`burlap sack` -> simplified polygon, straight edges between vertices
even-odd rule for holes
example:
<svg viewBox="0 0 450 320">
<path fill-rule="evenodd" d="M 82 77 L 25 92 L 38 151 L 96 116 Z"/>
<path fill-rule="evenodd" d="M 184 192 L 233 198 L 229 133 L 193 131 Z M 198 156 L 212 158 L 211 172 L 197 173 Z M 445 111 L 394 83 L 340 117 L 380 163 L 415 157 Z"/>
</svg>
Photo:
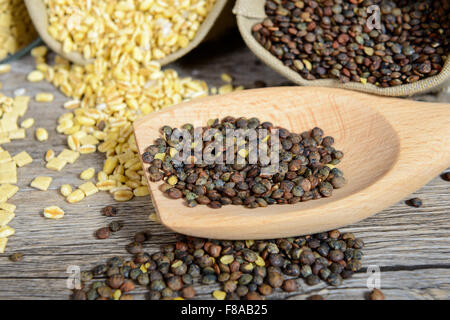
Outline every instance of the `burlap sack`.
<svg viewBox="0 0 450 320">
<path fill-rule="evenodd" d="M 237 17 L 237 23 L 241 34 L 245 42 L 252 52 L 266 64 L 280 74 L 297 84 L 307 86 L 337 87 L 386 96 L 406 96 L 433 91 L 437 91 L 450 84 L 450 59 L 447 59 L 443 69 L 438 75 L 421 80 L 414 83 L 393 87 L 385 88 L 381 88 L 369 83 L 365 84 L 353 82 L 344 84 L 337 80 L 332 79 L 310 80 L 306 80 L 299 74 L 293 70 L 287 67 L 277 58 L 259 44 L 253 36 L 251 30 L 254 25 L 262 21 L 266 16 L 264 8 L 265 0 L 237 0 L 233 12 Z"/>
<path fill-rule="evenodd" d="M 176 60 L 185 55 L 199 45 L 202 41 L 211 39 L 218 35 L 227 29 L 235 25 L 235 20 L 231 10 L 233 4 L 231 0 L 216 0 L 216 2 L 199 28 L 196 35 L 187 47 L 181 49 L 158 61 L 162 65 L 166 65 Z M 61 44 L 48 34 L 48 22 L 46 17 L 41 14 L 46 12 L 46 8 L 44 2 L 40 0 L 24 0 L 30 16 L 36 29 L 39 33 L 42 39 L 53 51 L 57 52 L 63 57 L 79 64 L 92 63 L 92 60 L 87 61 L 77 52 L 73 52 L 67 53 L 61 52 Z"/>
</svg>

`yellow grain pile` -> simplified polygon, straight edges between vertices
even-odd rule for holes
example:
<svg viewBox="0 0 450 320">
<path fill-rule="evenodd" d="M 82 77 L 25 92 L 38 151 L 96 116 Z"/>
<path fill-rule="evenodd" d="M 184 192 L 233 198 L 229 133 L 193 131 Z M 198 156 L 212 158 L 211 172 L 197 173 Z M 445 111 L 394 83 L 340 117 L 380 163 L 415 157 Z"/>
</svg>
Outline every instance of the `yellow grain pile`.
<svg viewBox="0 0 450 320">
<path fill-rule="evenodd" d="M 9 54 L 13 54 L 37 38 L 37 34 L 32 24 L 23 0 L 0 0 L 0 60 L 6 58 Z"/>
</svg>

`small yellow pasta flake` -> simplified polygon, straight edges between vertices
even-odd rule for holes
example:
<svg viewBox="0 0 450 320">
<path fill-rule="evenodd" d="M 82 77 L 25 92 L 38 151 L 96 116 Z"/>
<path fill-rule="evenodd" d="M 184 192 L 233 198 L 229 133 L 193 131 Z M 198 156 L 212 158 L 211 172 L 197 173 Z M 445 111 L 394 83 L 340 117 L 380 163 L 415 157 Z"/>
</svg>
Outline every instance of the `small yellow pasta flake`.
<svg viewBox="0 0 450 320">
<path fill-rule="evenodd" d="M 35 188 L 42 191 L 47 191 L 51 184 L 53 179 L 51 177 L 43 176 L 37 176 L 31 183 L 31 187 Z"/>
<path fill-rule="evenodd" d="M 98 192 L 99 190 L 92 182 L 88 182 L 79 186 L 79 189 L 83 191 L 87 197 L 92 195 Z"/>
<path fill-rule="evenodd" d="M 33 162 L 33 160 L 31 156 L 25 151 L 22 152 L 14 156 L 13 159 L 18 167 L 22 167 L 29 164 Z"/>
<path fill-rule="evenodd" d="M 0 163 L 5 163 L 11 161 L 12 159 L 8 151 L 3 151 L 1 152 L 0 153 Z"/>
<path fill-rule="evenodd" d="M 65 184 L 61 186 L 60 191 L 63 196 L 68 197 L 72 192 L 73 191 L 71 186 L 69 184 Z"/>
<path fill-rule="evenodd" d="M 12 140 L 25 139 L 26 135 L 25 129 L 21 128 L 23 129 L 19 129 L 11 131 L 8 134 L 9 139 Z"/>
<path fill-rule="evenodd" d="M 49 219 L 59 219 L 63 218 L 65 213 L 64 212 L 62 209 L 56 206 L 52 206 L 45 208 L 43 213 L 44 217 L 45 217 Z"/>
<path fill-rule="evenodd" d="M 68 149 L 64 149 L 58 156 L 57 158 L 63 160 L 64 160 L 71 164 L 75 163 L 75 161 L 79 158 L 80 154 L 79 152 L 73 151 Z"/>
<path fill-rule="evenodd" d="M 177 176 L 173 175 L 172 176 L 168 178 L 167 182 L 171 185 L 176 185 L 178 181 L 178 180 Z"/>
<path fill-rule="evenodd" d="M 15 234 L 15 230 L 12 228 L 8 226 L 5 226 L 0 228 L 0 238 L 5 238 Z"/>
<path fill-rule="evenodd" d="M 1 195 L 5 196 L 6 200 L 10 199 L 11 198 L 19 191 L 19 187 L 14 185 L 8 184 L 2 184 L 0 187 L 0 195 Z"/>
<path fill-rule="evenodd" d="M 21 117 L 24 116 L 27 111 L 30 98 L 29 96 L 16 96 L 14 99 L 14 109 L 17 114 Z"/>
<path fill-rule="evenodd" d="M 27 129 L 32 127 L 34 125 L 35 121 L 33 118 L 29 118 L 21 122 L 21 128 Z"/>
<path fill-rule="evenodd" d="M 10 140 L 8 136 L 8 133 L 6 132 L 1 132 L 0 130 L 0 144 L 5 144 L 10 142 Z"/>
<path fill-rule="evenodd" d="M 36 57 L 42 57 L 46 55 L 48 50 L 46 46 L 40 46 L 33 48 L 31 51 L 31 56 Z"/>
<path fill-rule="evenodd" d="M 225 300 L 226 296 L 227 295 L 225 291 L 215 290 L 212 295 L 213 295 L 214 298 L 218 300 Z"/>
<path fill-rule="evenodd" d="M 157 153 L 156 155 L 155 153 L 154 159 L 158 159 L 162 161 L 164 161 L 166 154 L 164 153 Z"/>
<path fill-rule="evenodd" d="M 61 171 L 66 165 L 67 163 L 68 162 L 59 158 L 53 158 L 46 164 L 46 168 L 51 169 L 49 170 Z"/>
<path fill-rule="evenodd" d="M 114 289 L 113 295 L 113 299 L 116 300 L 120 300 L 120 299 L 122 295 L 122 291 L 120 289 L 116 289 L 115 291 Z"/>
<path fill-rule="evenodd" d="M 31 72 L 27 75 L 27 80 L 30 82 L 38 82 L 44 80 L 45 76 L 44 75 L 41 71 L 37 70 L 35 70 Z"/>
<path fill-rule="evenodd" d="M 54 159 L 55 155 L 55 152 L 51 149 L 50 149 L 46 152 L 45 157 L 45 161 L 48 162 L 53 159 Z"/>
<path fill-rule="evenodd" d="M 64 108 L 69 110 L 74 109 L 75 109 L 79 108 L 80 104 L 80 101 L 78 100 L 71 100 L 64 103 Z"/>
<path fill-rule="evenodd" d="M 52 102 L 54 99 L 54 95 L 52 93 L 48 93 L 42 92 L 37 94 L 36 93 L 35 100 L 37 102 Z"/>
<path fill-rule="evenodd" d="M 69 203 L 76 203 L 84 199 L 85 198 L 85 194 L 82 190 L 78 189 L 77 189 L 71 193 L 66 199 Z"/>
<path fill-rule="evenodd" d="M 44 128 L 38 128 L 36 131 L 36 139 L 41 142 L 48 140 L 48 133 L 46 129 Z"/>
<path fill-rule="evenodd" d="M 93 168 L 89 168 L 85 170 L 80 174 L 80 178 L 83 180 L 89 180 L 93 178 L 95 174 L 95 169 Z"/>
<path fill-rule="evenodd" d="M 0 203 L 0 209 L 1 209 L 11 212 L 15 212 L 16 208 L 16 206 L 12 204 L 8 203 Z"/>
<path fill-rule="evenodd" d="M 0 64 L 0 74 L 2 74 L 7 73 L 11 71 L 11 65 L 7 64 Z"/>
<path fill-rule="evenodd" d="M 15 215 L 13 212 L 8 211 L 4 210 L 0 210 L 0 227 L 5 227 L 8 223 L 14 219 Z"/>
<path fill-rule="evenodd" d="M 0 184 L 6 183 L 17 184 L 17 169 L 16 165 L 14 161 L 10 160 L 10 161 L 2 163 L 0 163 Z"/>
</svg>

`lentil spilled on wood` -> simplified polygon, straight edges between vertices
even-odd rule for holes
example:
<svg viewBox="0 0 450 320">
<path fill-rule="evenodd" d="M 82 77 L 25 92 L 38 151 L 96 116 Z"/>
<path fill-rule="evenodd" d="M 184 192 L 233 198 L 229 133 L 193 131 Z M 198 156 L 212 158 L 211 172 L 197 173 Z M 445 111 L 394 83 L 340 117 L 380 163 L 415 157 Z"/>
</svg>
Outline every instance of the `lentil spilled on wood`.
<svg viewBox="0 0 450 320">
<path fill-rule="evenodd" d="M 327 79 L 338 79 L 344 83 L 349 81 L 374 84 L 381 87 L 391 87 L 415 82 L 422 79 L 436 75 L 442 70 L 450 48 L 450 3 L 445 0 L 412 1 L 406 0 L 387 1 L 375 0 L 348 1 L 336 0 L 317 1 L 307 0 L 303 1 L 291 0 L 266 0 L 265 9 L 267 17 L 263 22 L 255 25 L 252 30 L 253 35 L 258 42 L 286 66 L 297 72 L 306 80 Z M 368 8 L 376 4 L 379 9 L 380 29 L 368 27 L 375 13 L 368 13 Z"/>
<path fill-rule="evenodd" d="M 9 256 L 9 260 L 12 262 L 21 262 L 23 260 L 24 254 L 22 253 L 15 253 Z"/>
<path fill-rule="evenodd" d="M 406 204 L 410 206 L 415 207 L 417 208 L 422 207 L 423 204 L 422 199 L 415 197 L 417 198 L 413 198 L 406 201 Z"/>
<path fill-rule="evenodd" d="M 369 293 L 369 300 L 385 300 L 385 297 L 382 291 L 378 289 L 373 289 L 373 291 Z"/>
<path fill-rule="evenodd" d="M 323 130 L 317 127 L 299 134 L 291 132 L 284 128 L 277 127 L 269 122 L 261 122 L 256 118 L 242 118 L 226 117 L 221 120 L 217 119 L 209 120 L 206 127 L 196 128 L 191 124 L 184 124 L 181 129 L 165 126 L 161 128 L 162 137 L 156 139 L 155 144 L 148 147 L 142 155 L 143 162 L 148 164 L 149 179 L 153 182 L 165 181 L 160 188 L 171 199 L 185 199 L 188 206 L 207 205 L 211 208 L 220 208 L 225 205 L 242 205 L 248 208 L 266 207 L 275 204 L 293 204 L 314 199 L 331 196 L 334 189 L 342 188 L 346 182 L 342 171 L 336 167 L 344 156 L 343 152 L 333 148 L 334 137 L 325 136 Z M 201 156 L 210 151 L 212 146 L 216 145 L 213 161 L 197 161 L 196 148 L 200 146 L 198 140 L 187 139 L 182 141 L 172 138 L 181 134 L 187 131 L 192 138 L 200 131 Z M 276 168 L 273 162 L 265 165 L 260 158 L 252 162 L 250 153 L 256 149 L 265 146 L 271 157 L 277 152 Z M 243 131 L 242 140 L 228 135 L 229 130 Z M 248 134 L 252 129 L 264 134 L 252 136 Z M 215 129 L 216 134 L 212 137 L 207 133 Z M 184 161 L 180 161 L 178 156 L 183 153 Z M 233 161 L 227 161 L 231 153 Z M 275 133 L 277 142 L 273 142 Z"/>
<path fill-rule="evenodd" d="M 82 289 L 74 291 L 73 299 L 84 300 L 133 300 L 133 291 L 137 285 L 149 288 L 147 298 L 153 300 L 191 299 L 196 298 L 195 284 L 211 285 L 220 284 L 220 290 L 211 290 L 211 297 L 221 300 L 260 300 L 268 298 L 273 294 L 283 291 L 287 293 L 298 291 L 301 277 L 309 286 L 317 285 L 323 282 L 333 286 L 339 286 L 343 280 L 349 278 L 361 269 L 361 265 L 363 241 L 348 233 L 341 234 L 338 230 L 293 238 L 268 240 L 222 241 L 180 236 L 178 242 L 161 246 L 161 250 L 152 254 L 145 252 L 142 242 L 151 237 L 147 232 L 135 234 L 135 241 L 127 245 L 127 250 L 134 258 L 113 257 L 106 262 L 95 267 L 90 271 L 81 272 Z M 107 281 L 92 278 L 106 275 Z M 313 300 L 324 299 L 319 296 L 312 296 Z"/>
</svg>

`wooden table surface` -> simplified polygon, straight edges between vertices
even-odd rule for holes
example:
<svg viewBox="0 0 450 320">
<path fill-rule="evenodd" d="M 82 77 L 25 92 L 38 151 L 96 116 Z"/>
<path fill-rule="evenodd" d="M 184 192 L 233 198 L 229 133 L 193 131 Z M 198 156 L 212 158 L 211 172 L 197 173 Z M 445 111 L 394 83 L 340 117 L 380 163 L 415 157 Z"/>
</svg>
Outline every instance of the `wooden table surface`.
<svg viewBox="0 0 450 320">
<path fill-rule="evenodd" d="M 33 68 L 33 61 L 29 56 L 12 63 L 12 72 L 0 76 L 4 93 L 11 96 L 16 88 L 25 88 L 28 95 L 33 96 L 39 91 L 54 92 L 55 100 L 51 103 L 38 103 L 31 101 L 29 110 L 25 117 L 33 117 L 36 121 L 35 126 L 27 131 L 27 139 L 1 146 L 13 155 L 25 150 L 35 159 L 32 164 L 18 170 L 18 184 L 21 190 L 9 201 L 17 206 L 16 217 L 10 225 L 16 229 L 16 234 L 10 238 L 5 254 L 0 254 L 0 299 L 69 299 L 71 292 L 66 286 L 69 266 L 78 266 L 83 270 L 87 270 L 115 255 L 129 256 L 124 247 L 138 231 L 150 230 L 154 237 L 144 246 L 149 253 L 157 252 L 160 245 L 173 241 L 177 236 L 157 223 L 148 221 L 149 214 L 154 212 L 150 197 L 138 198 L 126 203 L 115 203 L 109 193 L 99 193 L 74 205 L 68 205 L 58 191 L 62 184 L 69 183 L 75 186 L 81 184 L 79 173 L 89 167 L 102 168 L 104 156 L 99 153 L 81 156 L 75 164 L 69 165 L 60 173 L 46 169 L 44 165 L 44 153 L 51 148 L 58 152 L 66 146 L 66 137 L 56 132 L 56 119 L 66 111 L 62 106 L 67 99 L 47 82 L 31 83 L 25 81 L 26 76 Z M 418 209 L 407 206 L 403 201 L 366 220 L 342 229 L 354 233 L 365 241 L 363 265 L 364 269 L 338 288 L 328 287 L 323 283 L 313 287 L 306 286 L 301 279 L 298 292 L 288 294 L 277 290 L 270 298 L 285 299 L 303 299 L 311 294 L 320 293 L 327 299 L 364 299 L 369 291 L 366 284 L 369 276 L 366 270 L 369 266 L 378 266 L 381 271 L 381 287 L 387 299 L 450 299 L 450 198 L 449 193 L 450 183 L 438 177 L 430 177 L 431 181 L 414 195 L 423 199 L 424 206 Z M 182 76 L 190 76 L 205 80 L 211 85 L 221 85 L 220 74 L 225 72 L 233 76 L 236 84 L 251 88 L 255 81 L 265 81 L 269 87 L 290 84 L 259 61 L 245 46 L 237 33 L 233 32 L 217 41 L 204 44 L 176 63 L 170 66 L 179 71 Z M 94 231 L 109 224 L 113 219 L 125 222 L 124 228 L 107 240 L 97 240 L 94 236 Z M 51 188 L 46 192 L 38 191 L 28 186 L 36 175 L 48 175 L 54 178 Z M 63 220 L 56 221 L 42 218 L 43 207 L 57 204 L 67 212 Z M 436 94 L 414 97 L 419 100 L 450 102 L 449 90 Z M 105 205 L 116 205 L 121 213 L 115 218 L 107 218 L 99 212 Z M 48 128 L 50 139 L 45 142 L 36 142 L 33 132 L 38 127 Z M 219 286 L 197 286 L 198 298 L 211 299 L 211 292 Z M 7 256 L 16 252 L 24 253 L 23 262 L 11 263 Z M 137 288 L 135 298 L 145 298 L 146 288 Z"/>
</svg>

